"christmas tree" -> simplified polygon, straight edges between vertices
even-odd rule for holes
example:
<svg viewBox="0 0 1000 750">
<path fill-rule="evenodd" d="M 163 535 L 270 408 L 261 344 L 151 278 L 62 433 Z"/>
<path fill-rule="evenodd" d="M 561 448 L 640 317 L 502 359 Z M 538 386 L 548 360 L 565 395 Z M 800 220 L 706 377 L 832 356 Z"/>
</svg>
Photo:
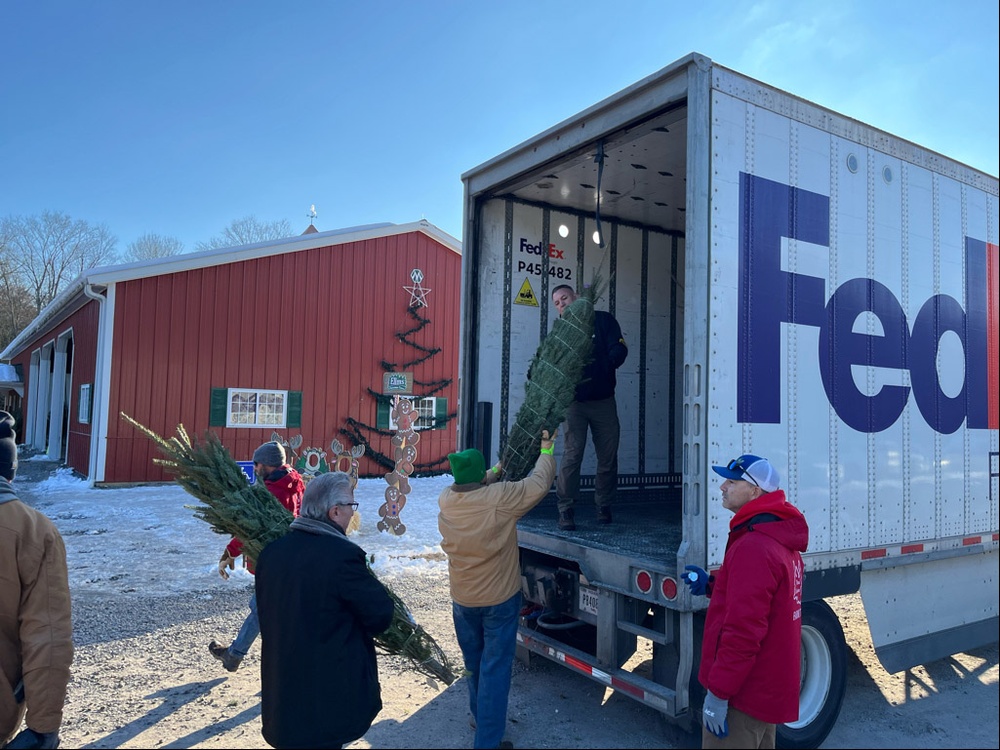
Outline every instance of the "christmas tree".
<svg viewBox="0 0 1000 750">
<path fill-rule="evenodd" d="M 530 473 L 538 458 L 542 429 L 554 434 L 574 399 L 576 387 L 582 378 L 584 369 L 591 359 L 595 301 L 600 297 L 601 279 L 595 274 L 594 280 L 562 313 L 540 344 L 528 370 L 528 379 L 525 386 L 525 399 L 518 411 L 501 455 L 501 462 L 504 479 L 515 481 L 522 479 Z"/>
<path fill-rule="evenodd" d="M 153 460 L 175 478 L 176 482 L 201 503 L 186 506 L 218 533 L 239 538 L 243 543 L 243 554 L 250 563 L 254 562 L 267 544 L 285 534 L 293 518 L 292 514 L 278 502 L 261 483 L 248 484 L 246 477 L 215 433 L 208 431 L 202 443 L 192 442 L 183 426 L 178 424 L 177 435 L 167 440 L 122 412 L 121 417 L 152 440 L 166 457 Z M 447 656 L 432 637 L 416 623 L 405 603 L 383 583 L 395 605 L 392 624 L 386 631 L 375 637 L 375 645 L 383 654 L 408 656 L 416 670 L 450 685 L 456 678 Z"/>
</svg>

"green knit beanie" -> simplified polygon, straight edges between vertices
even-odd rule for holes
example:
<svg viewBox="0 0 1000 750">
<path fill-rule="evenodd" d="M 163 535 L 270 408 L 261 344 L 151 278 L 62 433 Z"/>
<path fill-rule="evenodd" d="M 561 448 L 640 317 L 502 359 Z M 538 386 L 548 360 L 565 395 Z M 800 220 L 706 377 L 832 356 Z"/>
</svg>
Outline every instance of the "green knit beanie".
<svg viewBox="0 0 1000 750">
<path fill-rule="evenodd" d="M 454 479 L 454 483 L 459 485 L 463 484 L 480 483 L 484 477 L 486 469 L 484 455 L 477 449 L 471 448 L 460 452 L 448 454 L 448 458 Z"/>
</svg>

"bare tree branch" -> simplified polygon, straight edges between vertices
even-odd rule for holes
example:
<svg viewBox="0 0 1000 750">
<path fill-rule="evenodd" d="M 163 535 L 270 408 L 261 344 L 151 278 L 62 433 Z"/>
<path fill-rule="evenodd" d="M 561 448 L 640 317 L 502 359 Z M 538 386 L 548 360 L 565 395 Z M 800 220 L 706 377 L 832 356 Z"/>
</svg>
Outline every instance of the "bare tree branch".
<svg viewBox="0 0 1000 750">
<path fill-rule="evenodd" d="M 129 244 L 123 258 L 125 262 L 148 260 L 173 256 L 184 252 L 183 243 L 177 238 L 170 236 L 165 236 L 154 233 L 145 233 Z"/>
<path fill-rule="evenodd" d="M 15 228 L 6 217 L 0 220 L 0 349 L 5 348 L 32 319 L 35 313 L 31 301 L 31 296 L 27 289 L 21 284 L 14 270 L 12 257 L 13 249 L 10 242 L 11 234 Z"/>
<path fill-rule="evenodd" d="M 289 221 L 285 219 L 271 222 L 265 222 L 258 220 L 253 214 L 233 221 L 220 233 L 206 242 L 197 243 L 196 249 L 200 251 L 246 245 L 271 240 L 287 238 L 294 234 L 293 230 Z"/>
<path fill-rule="evenodd" d="M 38 216 L 9 217 L 4 220 L 11 275 L 30 292 L 36 315 L 67 285 L 85 270 L 115 261 L 117 239 L 104 224 L 92 225 L 83 220 L 74 220 L 64 213 L 47 211 Z"/>
</svg>

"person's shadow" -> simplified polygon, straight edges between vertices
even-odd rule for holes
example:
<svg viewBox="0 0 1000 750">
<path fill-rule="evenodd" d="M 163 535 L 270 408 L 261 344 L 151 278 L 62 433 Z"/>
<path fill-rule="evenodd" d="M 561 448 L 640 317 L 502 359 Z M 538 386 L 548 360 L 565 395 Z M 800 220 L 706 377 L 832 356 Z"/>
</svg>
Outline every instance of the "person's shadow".
<svg viewBox="0 0 1000 750">
<path fill-rule="evenodd" d="M 85 749 L 118 747 L 137 736 L 176 711 L 182 706 L 205 696 L 226 679 L 218 678 L 210 681 L 190 683 L 161 690 L 145 696 L 147 700 L 161 698 L 162 702 L 142 716 L 115 730 L 104 737 L 82 746 Z M 161 746 L 163 748 L 189 748 L 214 736 L 222 734 L 239 725 L 252 721 L 260 714 L 261 708 L 259 703 L 226 720 L 212 724 Z"/>
</svg>

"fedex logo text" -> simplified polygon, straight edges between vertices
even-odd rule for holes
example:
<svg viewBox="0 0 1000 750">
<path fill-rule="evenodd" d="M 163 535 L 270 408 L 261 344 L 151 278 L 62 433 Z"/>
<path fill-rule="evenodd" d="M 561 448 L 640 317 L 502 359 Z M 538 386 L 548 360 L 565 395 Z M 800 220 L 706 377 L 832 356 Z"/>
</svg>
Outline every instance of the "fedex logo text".
<svg viewBox="0 0 1000 750">
<path fill-rule="evenodd" d="M 830 205 L 828 197 L 741 172 L 740 191 L 740 239 L 737 414 L 739 422 L 780 423 L 781 415 L 780 325 L 789 323 L 819 328 L 819 367 L 826 396 L 841 420 L 860 432 L 879 432 L 897 421 L 912 394 L 923 419 L 938 433 L 954 433 L 965 421 L 970 429 L 1000 429 L 1000 250 L 997 245 L 966 237 L 965 303 L 946 294 L 936 294 L 924 302 L 910 322 L 894 293 L 875 279 L 860 277 L 847 280 L 826 296 L 826 279 L 781 270 L 781 238 L 789 238 L 818 245 L 829 245 Z M 947 331 L 958 337 L 964 351 L 964 382 L 959 393 L 950 397 L 941 388 L 937 364 L 940 340 Z M 909 385 L 885 385 L 875 394 L 860 392 L 851 374 L 853 365 L 909 370 Z M 880 322 L 884 336 L 854 332 L 854 322 L 863 313 L 873 314 Z"/>
<path fill-rule="evenodd" d="M 550 243 L 547 248 L 543 248 L 541 241 L 537 244 L 532 244 L 525 238 L 521 236 L 519 248 L 520 252 L 529 254 L 540 255 L 546 254 L 552 259 L 564 259 L 564 251 L 557 248 L 554 243 Z"/>
</svg>

